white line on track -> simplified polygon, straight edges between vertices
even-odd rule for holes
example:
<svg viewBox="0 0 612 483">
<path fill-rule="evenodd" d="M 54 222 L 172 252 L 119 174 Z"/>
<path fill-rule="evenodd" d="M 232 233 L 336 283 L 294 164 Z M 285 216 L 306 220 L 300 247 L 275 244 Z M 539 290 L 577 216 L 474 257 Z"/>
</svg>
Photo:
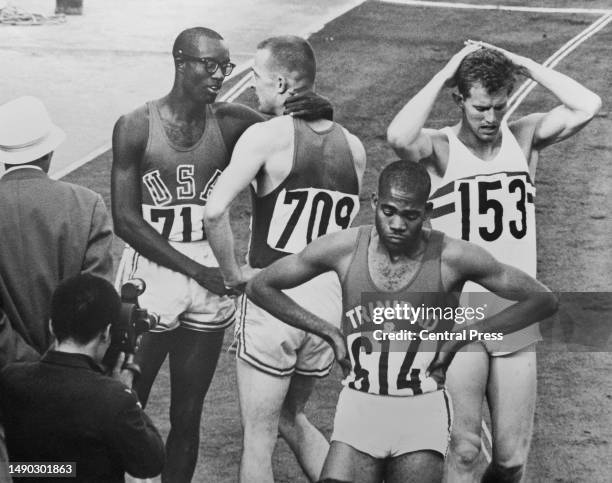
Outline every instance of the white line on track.
<svg viewBox="0 0 612 483">
<path fill-rule="evenodd" d="M 490 10 L 545 13 L 576 14 L 606 14 L 612 12 L 612 9 L 567 8 L 553 7 L 540 7 L 518 6 L 487 4 L 484 5 L 478 4 L 447 2 L 443 2 L 420 0 L 380 0 L 387 3 L 393 3 L 411 6 L 418 6 L 440 8 L 467 9 L 476 10 Z"/>
<path fill-rule="evenodd" d="M 50 174 L 51 179 L 60 179 L 68 174 L 100 156 L 112 148 L 112 142 L 108 141 L 103 144 L 89 153 L 85 156 L 70 164 Z M 231 102 L 250 86 L 251 73 L 248 73 L 220 98 L 219 101 L 224 101 Z M 228 79 L 236 77 L 251 69 L 252 65 L 252 60 L 237 67 Z"/>
<path fill-rule="evenodd" d="M 331 10 L 325 18 L 312 23 L 307 26 L 300 32 L 295 34 L 306 38 L 313 33 L 322 29 L 325 24 L 347 12 L 349 10 L 364 2 L 366 0 L 352 0 L 351 2 Z M 110 149 L 112 145 L 111 141 L 108 141 L 81 158 L 59 170 L 52 172 L 49 176 L 54 179 L 59 179 L 82 166 L 93 160 Z M 252 74 L 250 72 L 218 100 L 223 101 L 232 102 L 249 87 Z M 252 68 L 252 60 L 238 66 L 231 75 L 228 80 L 242 74 Z"/>
<path fill-rule="evenodd" d="M 565 44 L 542 64 L 553 69 L 558 64 L 581 44 L 608 25 L 612 20 L 612 13 L 608 13 L 600 18 L 588 27 Z M 510 107 L 505 116 L 506 120 L 512 114 L 532 90 L 536 87 L 537 83 L 533 80 L 529 80 L 522 84 L 509 100 Z"/>
<path fill-rule="evenodd" d="M 485 440 L 488 444 L 488 448 L 493 448 L 492 436 L 490 431 L 485 421 L 482 419 L 482 431 L 484 434 L 483 440 Z M 483 444 L 481 446 L 482 451 L 487 462 L 490 463 L 492 459 L 491 455 L 488 450 L 487 445 Z"/>
</svg>

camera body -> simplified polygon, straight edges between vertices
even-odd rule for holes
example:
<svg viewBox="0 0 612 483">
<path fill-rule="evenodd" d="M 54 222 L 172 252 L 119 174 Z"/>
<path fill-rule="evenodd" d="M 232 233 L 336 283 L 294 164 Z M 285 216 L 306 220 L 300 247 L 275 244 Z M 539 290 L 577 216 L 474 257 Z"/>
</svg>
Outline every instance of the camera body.
<svg viewBox="0 0 612 483">
<path fill-rule="evenodd" d="M 131 361 L 136 351 L 139 338 L 142 334 L 153 329 L 159 323 L 159 316 L 139 306 L 138 297 L 146 290 L 146 283 L 141 279 L 130 279 L 121 286 L 121 307 L 119 319 L 111 324 L 110 334 L 111 338 L 111 343 L 104 357 L 103 364 L 108 368 L 113 368 L 121 351 L 126 354 L 125 368 L 130 368 L 136 372 L 140 369 Z"/>
</svg>

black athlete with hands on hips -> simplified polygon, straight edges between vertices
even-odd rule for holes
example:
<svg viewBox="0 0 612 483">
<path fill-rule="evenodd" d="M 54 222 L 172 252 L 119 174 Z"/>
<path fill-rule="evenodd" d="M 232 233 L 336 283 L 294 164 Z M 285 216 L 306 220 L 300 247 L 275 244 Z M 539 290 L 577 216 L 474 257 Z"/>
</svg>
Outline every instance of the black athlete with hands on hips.
<svg viewBox="0 0 612 483">
<path fill-rule="evenodd" d="M 329 234 L 311 242 L 302 252 L 280 259 L 256 275 L 247 285 L 247 293 L 254 302 L 288 324 L 319 335 L 331 344 L 346 376 L 336 412 L 331 446 L 321 476 L 322 481 L 359 482 L 440 482 L 443 476 L 444 460 L 450 433 L 450 412 L 444 394 L 444 375 L 455 354 L 469 340 L 448 340 L 433 350 L 422 343 L 415 353 L 411 345 L 389 347 L 375 338 L 374 331 L 381 328 L 362 315 L 369 309 L 362 305 L 361 295 L 366 292 L 382 297 L 404 298 L 414 304 L 431 302 L 453 304 L 446 297 L 460 292 L 465 282 L 471 280 L 504 297 L 519 302 L 505 310 L 469 327 L 481 333 L 494 332 L 508 333 L 527 326 L 552 314 L 557 306 L 556 297 L 543 285 L 522 271 L 499 262 L 480 246 L 423 227 L 431 212 L 429 176 L 424 167 L 414 162 L 399 161 L 387 165 L 381 174 L 377 193 L 372 196 L 372 206 L 375 212 L 375 226 L 364 226 Z M 329 270 L 335 271 L 343 286 L 343 323 L 340 329 L 305 310 L 282 292 Z M 362 317 L 350 319 L 351 309 L 355 309 Z"/>
</svg>

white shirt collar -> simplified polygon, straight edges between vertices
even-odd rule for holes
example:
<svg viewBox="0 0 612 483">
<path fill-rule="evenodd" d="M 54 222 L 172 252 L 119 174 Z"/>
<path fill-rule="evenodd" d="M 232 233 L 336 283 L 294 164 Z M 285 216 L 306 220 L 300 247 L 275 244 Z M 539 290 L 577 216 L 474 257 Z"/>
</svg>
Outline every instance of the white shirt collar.
<svg viewBox="0 0 612 483">
<path fill-rule="evenodd" d="M 23 165 L 21 166 L 17 166 L 5 171 L 0 178 L 3 177 L 9 173 L 19 170 L 28 169 L 32 169 L 39 170 L 42 172 L 44 172 L 42 168 L 38 166 L 30 165 Z"/>
</svg>

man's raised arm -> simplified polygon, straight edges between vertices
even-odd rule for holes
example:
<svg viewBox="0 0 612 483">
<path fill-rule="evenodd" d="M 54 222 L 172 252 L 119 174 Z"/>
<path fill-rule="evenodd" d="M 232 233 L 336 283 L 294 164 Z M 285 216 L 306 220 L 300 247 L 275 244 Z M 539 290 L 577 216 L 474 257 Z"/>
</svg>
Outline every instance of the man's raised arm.
<svg viewBox="0 0 612 483">
<path fill-rule="evenodd" d="M 538 150 L 572 136 L 590 122 L 600 109 L 603 102 L 599 96 L 566 75 L 544 66 L 528 58 L 510 52 L 482 41 L 479 45 L 500 51 L 511 61 L 516 65 L 521 68 L 521 72 L 548 90 L 557 97 L 562 104 L 547 113 L 532 114 L 516 122 L 520 123 L 534 124 L 533 147 Z"/>
<path fill-rule="evenodd" d="M 146 113 L 143 109 L 119 119 L 115 125 L 113 133 L 113 161 L 111 175 L 111 199 L 112 213 L 116 234 L 120 237 L 140 254 L 158 264 L 188 276 L 214 293 L 223 294 L 225 290 L 218 269 L 206 267 L 197 263 L 176 250 L 154 229 L 144 220 L 141 210 L 140 165 L 148 137 L 148 121 Z"/>
<path fill-rule="evenodd" d="M 461 62 L 467 55 L 481 47 L 477 45 L 469 44 L 451 58 L 444 68 L 433 77 L 430 82 L 413 97 L 400 111 L 392 121 L 387 130 L 387 139 L 398 155 L 403 159 L 417 162 L 434 154 L 434 147 L 432 141 L 433 130 L 423 128 L 441 90 L 451 82 Z"/>
</svg>

